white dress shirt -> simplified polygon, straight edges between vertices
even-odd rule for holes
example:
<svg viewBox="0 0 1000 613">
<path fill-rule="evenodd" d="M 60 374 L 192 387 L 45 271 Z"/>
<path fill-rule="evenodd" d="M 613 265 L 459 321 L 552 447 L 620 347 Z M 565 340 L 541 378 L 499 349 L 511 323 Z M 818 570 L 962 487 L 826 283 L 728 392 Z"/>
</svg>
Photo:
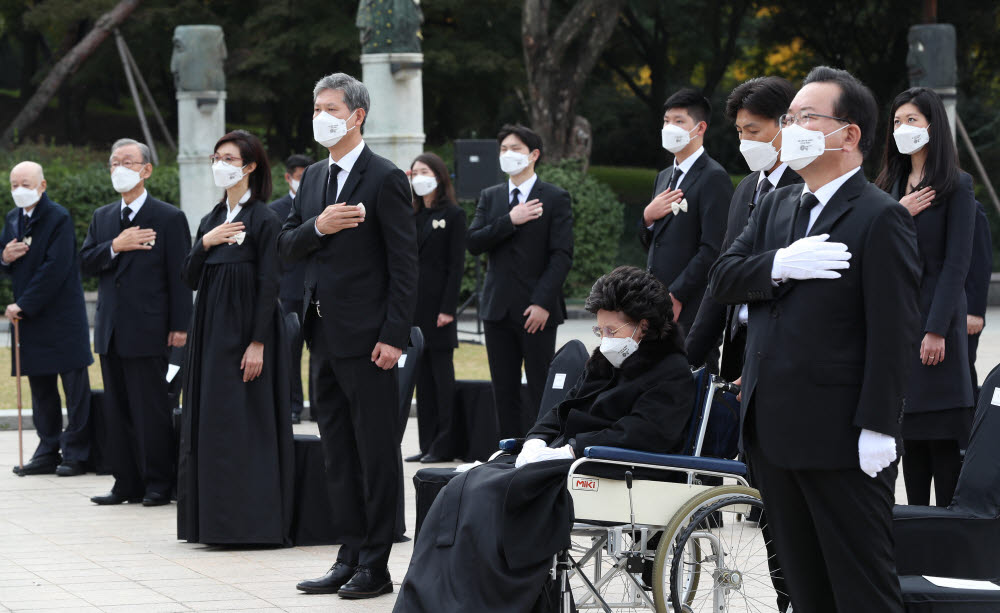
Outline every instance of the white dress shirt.
<svg viewBox="0 0 1000 613">
<path fill-rule="evenodd" d="M 336 203 L 347 179 L 351 170 L 357 161 L 365 147 L 365 143 L 363 139 L 356 147 L 347 153 L 338 160 L 334 160 L 331 155 L 328 160 L 329 165 L 337 164 L 340 169 L 337 176 L 337 190 L 335 202 L 325 203 L 325 207 Z M 314 223 L 314 228 L 317 235 L 325 236 Z"/>
<path fill-rule="evenodd" d="M 135 217 L 147 199 L 147 191 L 144 189 L 142 193 L 130 204 L 126 204 L 123 198 L 120 203 L 120 216 L 127 206 L 132 211 L 129 217 L 130 223 Z M 116 258 L 118 254 L 111 246 L 110 249 L 112 259 Z"/>
<path fill-rule="evenodd" d="M 537 174 L 531 174 L 533 175 L 519 185 L 514 185 L 512 179 L 508 178 L 508 203 L 510 202 L 512 193 L 514 189 L 518 189 L 518 203 L 521 204 L 526 202 L 527 198 L 537 181 Z"/>
<path fill-rule="evenodd" d="M 807 227 L 806 234 L 808 237 L 810 231 L 823 208 L 844 183 L 860 170 L 859 166 L 834 179 L 813 192 L 804 183 L 802 194 L 809 193 L 813 193 L 819 202 L 819 204 L 815 205 L 810 212 L 809 221 Z"/>
</svg>

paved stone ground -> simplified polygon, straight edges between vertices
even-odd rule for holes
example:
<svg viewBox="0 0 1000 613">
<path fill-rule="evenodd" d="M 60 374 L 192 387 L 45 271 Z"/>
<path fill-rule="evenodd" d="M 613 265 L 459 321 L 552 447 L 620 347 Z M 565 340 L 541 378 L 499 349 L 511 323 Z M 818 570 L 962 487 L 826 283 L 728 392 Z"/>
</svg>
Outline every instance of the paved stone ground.
<svg viewBox="0 0 1000 613">
<path fill-rule="evenodd" d="M 135 611 L 150 613 L 181 611 L 390 611 L 396 595 L 360 602 L 344 601 L 335 596 L 302 595 L 295 590 L 295 582 L 322 574 L 335 558 L 337 547 L 303 547 L 284 549 L 230 549 L 189 544 L 176 541 L 176 506 L 145 508 L 135 504 L 101 508 L 88 502 L 89 496 L 110 490 L 112 477 L 91 475 L 69 478 L 50 476 L 15 477 L 9 470 L 17 461 L 17 432 L 0 432 L 0 611 L 118 612 Z M 1000 360 L 1000 324 L 988 328 L 980 349 L 982 374 Z M 591 348 L 597 344 L 589 329 L 591 321 L 571 321 L 560 328 L 559 343 L 577 337 Z M 412 542 L 394 546 L 389 568 L 398 588 L 412 552 Z M 414 494 L 411 478 L 420 465 L 405 464 L 407 522 L 411 529 L 415 522 Z M 410 418 L 403 444 L 404 456 L 417 450 L 416 420 Z M 296 426 L 297 433 L 316 433 L 315 423 Z M 25 445 L 29 454 L 36 442 L 33 432 L 26 432 Z M 901 478 L 897 483 L 897 502 L 905 502 Z M 992 309 L 987 321 L 1000 322 L 1000 309 Z"/>
</svg>

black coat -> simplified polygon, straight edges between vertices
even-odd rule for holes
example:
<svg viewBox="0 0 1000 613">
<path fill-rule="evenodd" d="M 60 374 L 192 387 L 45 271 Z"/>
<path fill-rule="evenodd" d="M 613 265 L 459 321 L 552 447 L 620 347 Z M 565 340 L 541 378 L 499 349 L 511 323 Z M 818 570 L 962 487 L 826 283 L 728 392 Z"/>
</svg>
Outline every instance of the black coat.
<svg viewBox="0 0 1000 613">
<path fill-rule="evenodd" d="M 993 260 L 993 251 L 989 223 L 984 206 L 976 200 L 977 207 L 971 260 L 965 286 L 968 314 L 981 317 L 985 317 Z"/>
<path fill-rule="evenodd" d="M 562 288 L 572 264 L 573 246 L 573 220 L 570 195 L 567 191 L 538 179 L 524 201 L 538 199 L 543 205 L 543 216 L 518 226 L 511 223 L 508 187 L 507 182 L 485 189 L 481 194 L 473 220 L 469 226 L 467 238 L 468 250 L 474 255 L 488 253 L 487 269 L 479 307 L 481 319 L 488 321 L 500 321 L 510 313 L 519 318 L 530 304 L 540 305 L 550 313 L 547 325 L 557 325 L 565 321 L 566 311 Z"/>
<path fill-rule="evenodd" d="M 11 277 L 14 301 L 23 311 L 20 324 L 21 370 L 23 375 L 43 375 L 63 373 L 93 364 L 89 335 L 89 330 L 79 270 L 77 266 L 74 227 L 68 210 L 48 199 L 47 193 L 43 193 L 26 227 L 21 227 L 21 210 L 16 208 L 7 213 L 0 237 L 0 244 L 5 245 L 15 238 L 31 237 L 29 252 L 9 265 L 0 266 L 0 270 Z M 13 357 L 11 361 L 13 375 L 14 362 Z"/>
<path fill-rule="evenodd" d="M 418 268 L 416 234 L 409 183 L 404 173 L 389 161 L 375 154 L 366 145 L 342 186 L 338 200 L 349 205 L 365 204 L 366 220 L 357 227 L 326 236 L 318 236 L 315 230 L 316 217 L 326 208 L 325 194 L 329 172 L 329 159 L 322 160 L 305 169 L 291 212 L 285 221 L 278 239 L 278 254 L 287 262 L 306 261 L 304 301 L 306 305 L 315 297 L 320 303 L 322 327 L 334 357 L 357 357 L 370 355 L 378 341 L 399 349 L 407 346 L 416 300 Z M 314 332 L 308 324 L 303 331 L 308 342 Z"/>
<path fill-rule="evenodd" d="M 686 331 L 694 321 L 707 285 L 709 269 L 718 256 L 726 230 L 727 212 L 733 196 L 733 189 L 729 174 L 704 151 L 682 178 L 679 186 L 688 204 L 688 210 L 675 215 L 670 213 L 654 223 L 652 230 L 646 228 L 644 220 L 640 219 L 640 242 L 648 250 L 647 267 L 668 289 L 682 305 L 679 321 Z M 673 170 L 671 165 L 659 173 L 654 186 L 653 197 L 666 190 Z"/>
<path fill-rule="evenodd" d="M 922 273 L 919 300 L 921 318 L 920 339 L 927 331 L 945 337 L 945 360 L 937 365 L 922 365 L 917 351 L 910 356 L 911 370 L 906 396 L 906 413 L 926 412 L 973 406 L 972 389 L 967 385 L 956 385 L 957 381 L 969 382 L 968 339 L 966 321 L 967 307 L 964 287 L 969 270 L 975 225 L 976 208 L 971 175 L 961 172 L 958 184 L 950 194 L 936 197 L 934 203 L 914 217 Z M 900 195 L 898 187 L 893 195 L 898 199 Z"/>
<path fill-rule="evenodd" d="M 786 469 L 858 469 L 858 438 L 861 428 L 899 437 L 903 410 L 903 400 L 912 357 L 918 346 L 919 315 L 918 300 L 920 274 L 915 227 L 907 209 L 873 185 L 859 171 L 835 192 L 816 220 L 811 235 L 830 233 L 830 241 L 845 243 L 852 255 L 849 268 L 836 280 L 787 281 L 775 287 L 770 276 L 776 250 L 791 244 L 794 219 L 802 192 L 799 186 L 784 187 L 767 195 L 755 209 L 745 230 L 711 268 L 711 293 L 723 304 L 749 303 L 748 341 L 743 374 L 742 415 L 744 426 L 748 407 L 755 402 L 757 439 L 771 462 Z"/>
<path fill-rule="evenodd" d="M 414 325 L 419 326 L 424 336 L 426 348 L 439 349 L 457 347 L 457 320 L 443 327 L 437 327 L 437 315 L 442 313 L 454 316 L 457 310 L 459 290 L 464 269 L 466 214 L 459 206 L 452 204 L 429 209 L 425 208 L 416 214 L 416 225 L 419 255 L 419 278 Z"/>
<path fill-rule="evenodd" d="M 181 271 L 191 246 L 190 232 L 186 216 L 179 208 L 148 196 L 145 202 L 133 220 L 133 225 L 156 232 L 157 237 L 151 250 L 123 252 L 112 259 L 110 249 L 112 241 L 120 234 L 121 199 L 95 210 L 80 255 L 83 274 L 99 278 L 99 287 L 94 336 L 95 352 L 101 355 L 107 354 L 110 340 L 114 334 L 117 354 L 126 357 L 162 356 L 168 351 L 167 340 L 169 331 L 186 331 L 190 323 L 192 304 L 192 291 L 181 280 Z"/>
<path fill-rule="evenodd" d="M 696 368 L 704 365 L 712 349 L 718 346 L 721 338 L 723 343 L 722 364 L 719 372 L 723 378 L 729 381 L 735 381 L 742 373 L 744 346 L 741 342 L 734 345 L 730 333 L 734 319 L 738 314 L 738 305 L 722 305 L 710 293 L 706 293 L 693 323 L 687 333 L 685 341 L 689 364 Z M 721 253 L 726 252 L 746 226 L 753 207 L 753 199 L 757 188 L 760 171 L 749 173 L 736 187 L 730 204 L 725 236 L 721 248 Z M 802 182 L 801 176 L 786 166 L 775 189 Z"/>
<path fill-rule="evenodd" d="M 282 301 L 299 301 L 303 300 L 305 272 L 306 265 L 304 261 L 290 263 L 282 261 L 281 266 L 281 279 L 279 296 Z M 273 211 L 283 224 L 292 209 L 293 198 L 289 193 L 267 205 Z"/>
</svg>

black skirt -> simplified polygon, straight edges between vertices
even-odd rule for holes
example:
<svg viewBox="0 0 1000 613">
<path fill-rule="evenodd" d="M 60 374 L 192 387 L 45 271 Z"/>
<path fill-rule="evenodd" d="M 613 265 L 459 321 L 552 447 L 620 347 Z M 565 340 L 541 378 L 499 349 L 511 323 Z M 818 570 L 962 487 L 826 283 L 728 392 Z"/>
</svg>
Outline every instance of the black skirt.
<svg viewBox="0 0 1000 613">
<path fill-rule="evenodd" d="M 910 413 L 905 413 L 902 425 L 902 437 L 907 440 L 956 440 L 962 449 L 967 447 L 974 418 L 974 409 L 970 407 L 934 411 Z"/>
</svg>

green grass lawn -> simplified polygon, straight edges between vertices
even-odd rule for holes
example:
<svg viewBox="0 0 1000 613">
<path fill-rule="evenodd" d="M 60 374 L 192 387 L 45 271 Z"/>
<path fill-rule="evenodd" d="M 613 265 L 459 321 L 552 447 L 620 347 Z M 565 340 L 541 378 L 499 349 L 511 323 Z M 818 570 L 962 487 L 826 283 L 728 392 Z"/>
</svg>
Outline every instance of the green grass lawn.
<svg viewBox="0 0 1000 613">
<path fill-rule="evenodd" d="M 454 360 L 457 379 L 477 379 L 486 380 L 490 378 L 485 346 L 468 343 L 460 343 L 459 347 L 455 352 Z M 0 375 L 0 408 L 16 408 L 16 378 Z M 93 389 L 103 389 L 103 380 L 98 359 L 95 354 L 95 362 L 89 367 L 90 384 Z M 8 350 L 0 351 L 0 373 L 7 373 L 11 372 L 12 353 Z M 22 377 L 23 408 L 30 408 L 31 404 L 30 391 L 26 377 Z M 305 349 L 302 362 L 303 382 L 308 381 L 308 350 Z M 304 389 L 304 393 L 308 400 L 308 389 Z"/>
</svg>

